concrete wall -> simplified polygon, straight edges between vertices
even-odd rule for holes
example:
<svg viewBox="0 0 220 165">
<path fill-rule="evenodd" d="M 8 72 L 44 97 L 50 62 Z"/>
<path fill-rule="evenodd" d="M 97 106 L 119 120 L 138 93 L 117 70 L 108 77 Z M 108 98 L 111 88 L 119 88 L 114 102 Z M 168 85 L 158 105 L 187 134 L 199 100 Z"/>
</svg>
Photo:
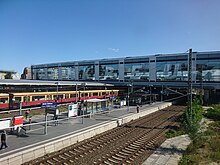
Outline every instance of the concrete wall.
<svg viewBox="0 0 220 165">
<path fill-rule="evenodd" d="M 160 103 L 162 104 L 153 105 L 150 109 L 142 111 L 139 113 L 130 115 L 119 119 L 114 121 L 111 121 L 105 124 L 103 124 L 94 128 L 89 129 L 61 139 L 54 141 L 23 151 L 11 155 L 0 159 L 0 164 L 3 165 L 16 165 L 24 163 L 37 158 L 45 155 L 62 149 L 76 143 L 92 137 L 98 134 L 102 133 L 106 131 L 114 128 L 118 126 L 139 118 L 159 110 L 167 107 L 171 105 L 171 103 Z"/>
</svg>

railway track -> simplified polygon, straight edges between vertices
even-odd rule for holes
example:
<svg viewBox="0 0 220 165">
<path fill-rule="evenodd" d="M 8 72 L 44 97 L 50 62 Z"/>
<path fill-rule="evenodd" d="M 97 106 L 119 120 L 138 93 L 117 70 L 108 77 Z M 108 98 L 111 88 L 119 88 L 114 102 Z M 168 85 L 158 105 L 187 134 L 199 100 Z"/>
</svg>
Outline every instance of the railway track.
<svg viewBox="0 0 220 165">
<path fill-rule="evenodd" d="M 83 141 L 78 143 L 59 151 L 29 162 L 24 164 L 49 165 L 57 165 L 64 164 L 62 165 L 77 164 L 105 164 L 109 165 L 116 164 L 141 164 L 165 139 L 165 132 L 172 126 L 176 125 L 176 119 L 183 113 L 184 107 L 180 106 L 173 106 L 153 113 L 149 115 L 136 120 L 130 122 L 114 129 L 108 131 L 89 139 Z"/>
</svg>

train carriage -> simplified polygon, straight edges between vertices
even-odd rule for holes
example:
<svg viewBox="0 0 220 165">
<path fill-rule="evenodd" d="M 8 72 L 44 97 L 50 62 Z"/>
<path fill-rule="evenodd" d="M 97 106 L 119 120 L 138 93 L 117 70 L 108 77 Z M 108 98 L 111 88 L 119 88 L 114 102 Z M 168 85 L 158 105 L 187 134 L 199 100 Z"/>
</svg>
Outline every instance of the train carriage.
<svg viewBox="0 0 220 165">
<path fill-rule="evenodd" d="M 22 104 L 22 107 L 26 107 L 39 106 L 44 102 L 53 102 L 64 103 L 73 102 L 81 100 L 91 99 L 98 98 L 102 99 L 103 98 L 108 98 L 114 96 L 118 96 L 118 91 L 120 90 L 87 90 L 85 91 L 69 91 L 49 92 L 37 92 L 21 93 L 1 94 L 0 95 L 0 108 L 1 110 L 6 109 L 13 109 L 18 108 L 20 103 Z"/>
</svg>

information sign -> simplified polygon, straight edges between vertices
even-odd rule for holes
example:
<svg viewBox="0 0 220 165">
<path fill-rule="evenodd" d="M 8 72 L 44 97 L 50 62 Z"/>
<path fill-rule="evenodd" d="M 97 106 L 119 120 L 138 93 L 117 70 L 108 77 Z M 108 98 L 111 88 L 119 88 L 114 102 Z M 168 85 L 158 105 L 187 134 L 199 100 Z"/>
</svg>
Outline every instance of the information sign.
<svg viewBox="0 0 220 165">
<path fill-rule="evenodd" d="M 77 116 L 77 106 L 78 108 L 77 104 L 72 104 L 68 106 L 68 117 Z"/>
<path fill-rule="evenodd" d="M 48 107 L 56 107 L 57 105 L 57 103 L 55 102 L 44 102 L 46 103 L 42 103 L 41 107 L 43 108 Z"/>
</svg>

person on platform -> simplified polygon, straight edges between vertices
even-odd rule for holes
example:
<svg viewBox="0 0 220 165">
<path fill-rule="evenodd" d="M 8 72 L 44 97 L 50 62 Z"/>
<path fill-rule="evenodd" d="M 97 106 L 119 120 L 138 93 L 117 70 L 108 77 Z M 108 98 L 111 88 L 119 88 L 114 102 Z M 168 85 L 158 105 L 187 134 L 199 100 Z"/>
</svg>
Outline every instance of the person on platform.
<svg viewBox="0 0 220 165">
<path fill-rule="evenodd" d="M 6 131 L 4 130 L 1 135 L 1 146 L 0 150 L 4 148 L 3 147 L 4 145 L 6 149 L 8 147 L 6 143 Z"/>
<path fill-rule="evenodd" d="M 139 109 L 140 107 L 141 106 L 137 105 L 137 113 L 141 112 L 140 111 Z"/>
<path fill-rule="evenodd" d="M 29 115 L 29 111 L 27 111 L 26 110 L 25 115 L 26 121 Z"/>
</svg>

